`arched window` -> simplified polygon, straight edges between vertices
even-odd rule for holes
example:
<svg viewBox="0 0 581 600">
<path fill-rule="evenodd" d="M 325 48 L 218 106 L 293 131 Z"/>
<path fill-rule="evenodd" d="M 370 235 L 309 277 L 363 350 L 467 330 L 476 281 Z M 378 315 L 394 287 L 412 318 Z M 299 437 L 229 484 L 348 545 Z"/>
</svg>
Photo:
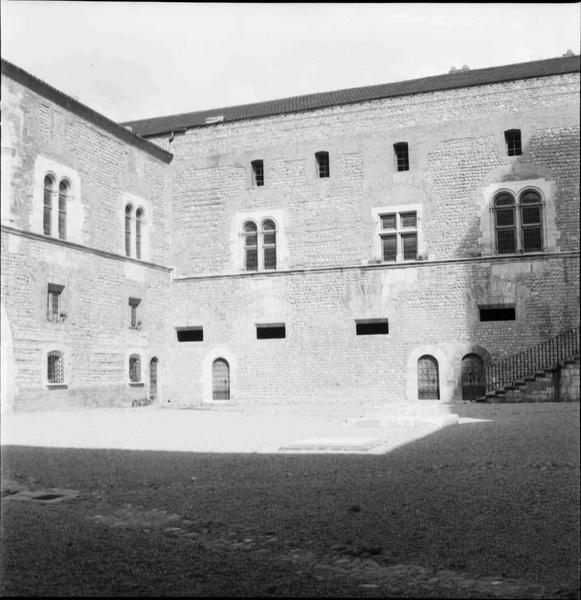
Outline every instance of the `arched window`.
<svg viewBox="0 0 581 600">
<path fill-rule="evenodd" d="M 438 362 L 433 356 L 427 355 L 423 355 L 418 360 L 417 372 L 418 378 L 418 399 L 423 399 L 436 400 L 440 398 L 439 383 L 439 377 Z"/>
<path fill-rule="evenodd" d="M 131 230 L 132 210 L 132 206 L 128 204 L 125 208 L 125 252 L 127 257 L 131 257 Z"/>
<path fill-rule="evenodd" d="M 222 358 L 218 358 L 213 362 L 212 369 L 212 378 L 213 400 L 230 400 L 230 371 L 228 362 Z"/>
<path fill-rule="evenodd" d="M 136 354 L 130 356 L 129 361 L 129 378 L 131 383 L 137 383 L 141 382 L 141 363 L 140 356 Z"/>
<path fill-rule="evenodd" d="M 52 351 L 48 353 L 47 360 L 47 380 L 49 384 L 64 384 L 64 361 L 62 353 L 57 351 Z"/>
<path fill-rule="evenodd" d="M 264 269 L 276 269 L 277 256 L 276 255 L 276 224 L 271 220 L 265 220 L 262 224 L 262 232 L 261 230 L 262 239 L 263 259 Z"/>
<path fill-rule="evenodd" d="M 66 180 L 61 180 L 59 187 L 59 203 L 58 226 L 58 234 L 60 239 L 66 239 L 67 203 L 69 195 L 70 185 Z"/>
<path fill-rule="evenodd" d="M 53 176 L 47 175 L 44 180 L 44 200 L 43 223 L 43 229 L 44 235 L 51 235 L 52 227 L 51 228 L 52 216 L 52 200 L 54 193 L 55 182 Z"/>
<path fill-rule="evenodd" d="M 541 251 L 543 247 L 542 222 L 542 202 L 539 193 L 533 190 L 525 190 L 520 196 L 521 221 L 522 231 L 522 246 L 523 252 L 530 252 Z"/>
<path fill-rule="evenodd" d="M 248 271 L 256 271 L 258 268 L 258 240 L 257 227 L 255 223 L 250 220 L 243 225 L 244 245 L 244 268 Z"/>
<path fill-rule="evenodd" d="M 141 259 L 142 243 L 142 229 L 143 209 L 139 208 L 136 212 L 135 228 L 136 246 L 136 258 Z"/>
<path fill-rule="evenodd" d="M 498 254 L 504 254 L 515 253 L 517 249 L 516 225 L 515 212 L 516 211 L 514 198 L 510 193 L 502 192 L 495 197 L 494 201 L 495 223 L 497 250 Z"/>
</svg>

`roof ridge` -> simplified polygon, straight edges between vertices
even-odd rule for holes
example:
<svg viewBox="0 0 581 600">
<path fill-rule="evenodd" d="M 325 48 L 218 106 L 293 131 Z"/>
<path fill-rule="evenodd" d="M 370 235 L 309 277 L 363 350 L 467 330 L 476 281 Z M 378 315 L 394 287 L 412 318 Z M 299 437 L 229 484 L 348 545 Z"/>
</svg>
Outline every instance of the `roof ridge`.
<svg viewBox="0 0 581 600">
<path fill-rule="evenodd" d="M 579 70 L 579 55 L 569 55 L 506 65 L 500 65 L 475 69 L 459 70 L 447 73 L 400 81 L 345 88 L 334 90 L 273 99 L 250 103 L 232 105 L 147 118 L 124 121 L 120 124 L 127 126 L 132 126 L 160 121 L 184 119 L 195 116 L 202 117 L 256 107 L 310 100 L 321 99 L 326 96 L 360 94 L 365 91 L 378 90 L 390 87 L 394 88 L 412 84 L 418 84 L 441 80 L 447 80 L 451 77 L 456 78 L 460 85 L 445 88 L 466 87 L 479 84 L 462 83 L 462 79 L 472 79 L 482 73 L 492 74 L 497 71 L 505 71 L 535 65 L 546 65 L 551 62 L 561 64 L 567 62 L 572 65 L 576 64 L 576 68 L 571 68 L 567 72 Z M 422 92 L 404 92 L 390 95 L 408 95 Z M 290 109 L 283 112 L 297 112 L 304 109 Z M 358 100 L 350 100 L 352 102 L 365 101 L 365 98 Z M 187 129 L 187 125 L 183 127 L 177 127 L 173 129 Z M 347 100 L 338 104 L 351 103 Z M 519 77 L 509 77 L 509 79 L 518 79 Z M 439 91 L 435 89 L 426 91 Z M 368 99 L 379 99 L 371 97 Z"/>
</svg>

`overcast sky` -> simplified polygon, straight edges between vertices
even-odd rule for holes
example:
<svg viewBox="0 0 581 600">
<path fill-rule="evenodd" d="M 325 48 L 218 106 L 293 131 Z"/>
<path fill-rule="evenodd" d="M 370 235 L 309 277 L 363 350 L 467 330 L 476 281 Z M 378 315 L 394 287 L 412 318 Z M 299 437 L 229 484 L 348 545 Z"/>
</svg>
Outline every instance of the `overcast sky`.
<svg viewBox="0 0 581 600">
<path fill-rule="evenodd" d="M 180 113 L 338 89 L 384 83 L 447 73 L 452 66 L 468 65 L 472 69 L 560 56 L 570 48 L 578 55 L 580 44 L 580 3 L 512 4 L 358 4 L 330 3 L 286 4 L 53 2 L 1 0 L 1 56 L 116 121 Z"/>
</svg>

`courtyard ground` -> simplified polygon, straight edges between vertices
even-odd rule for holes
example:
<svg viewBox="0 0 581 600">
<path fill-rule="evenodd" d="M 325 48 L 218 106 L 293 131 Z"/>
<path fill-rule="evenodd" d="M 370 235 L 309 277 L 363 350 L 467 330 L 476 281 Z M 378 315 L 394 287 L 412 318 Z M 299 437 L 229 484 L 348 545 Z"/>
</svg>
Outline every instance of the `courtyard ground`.
<svg viewBox="0 0 581 600">
<path fill-rule="evenodd" d="M 0 589 L 1 596 L 286 596 L 570 598 L 579 597 L 579 404 L 456 405 L 461 424 L 434 431 L 397 427 L 382 430 L 346 426 L 338 419 L 263 411 L 257 415 L 232 411 L 159 411 L 143 409 L 2 416 L 2 507 Z M 285 442 L 316 436 L 383 436 L 382 454 L 293 454 L 277 452 Z M 32 500 L 33 492 L 44 495 L 44 500 Z"/>
</svg>

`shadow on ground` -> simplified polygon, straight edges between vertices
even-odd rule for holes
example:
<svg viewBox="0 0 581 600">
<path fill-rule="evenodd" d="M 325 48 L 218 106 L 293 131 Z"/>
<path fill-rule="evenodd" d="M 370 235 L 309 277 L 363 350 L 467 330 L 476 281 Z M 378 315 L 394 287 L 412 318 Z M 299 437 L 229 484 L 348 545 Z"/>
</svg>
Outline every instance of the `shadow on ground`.
<svg viewBox="0 0 581 600">
<path fill-rule="evenodd" d="M 209 596 L 578 597 L 579 565 L 579 405 L 467 405 L 458 409 L 460 416 L 489 420 L 448 427 L 384 455 L 201 454 L 169 452 L 3 447 L 3 471 L 1 594 L 31 596 L 70 595 Z M 53 502 L 15 499 L 22 490 L 50 492 L 52 488 L 78 490 L 79 496 Z"/>
</svg>

